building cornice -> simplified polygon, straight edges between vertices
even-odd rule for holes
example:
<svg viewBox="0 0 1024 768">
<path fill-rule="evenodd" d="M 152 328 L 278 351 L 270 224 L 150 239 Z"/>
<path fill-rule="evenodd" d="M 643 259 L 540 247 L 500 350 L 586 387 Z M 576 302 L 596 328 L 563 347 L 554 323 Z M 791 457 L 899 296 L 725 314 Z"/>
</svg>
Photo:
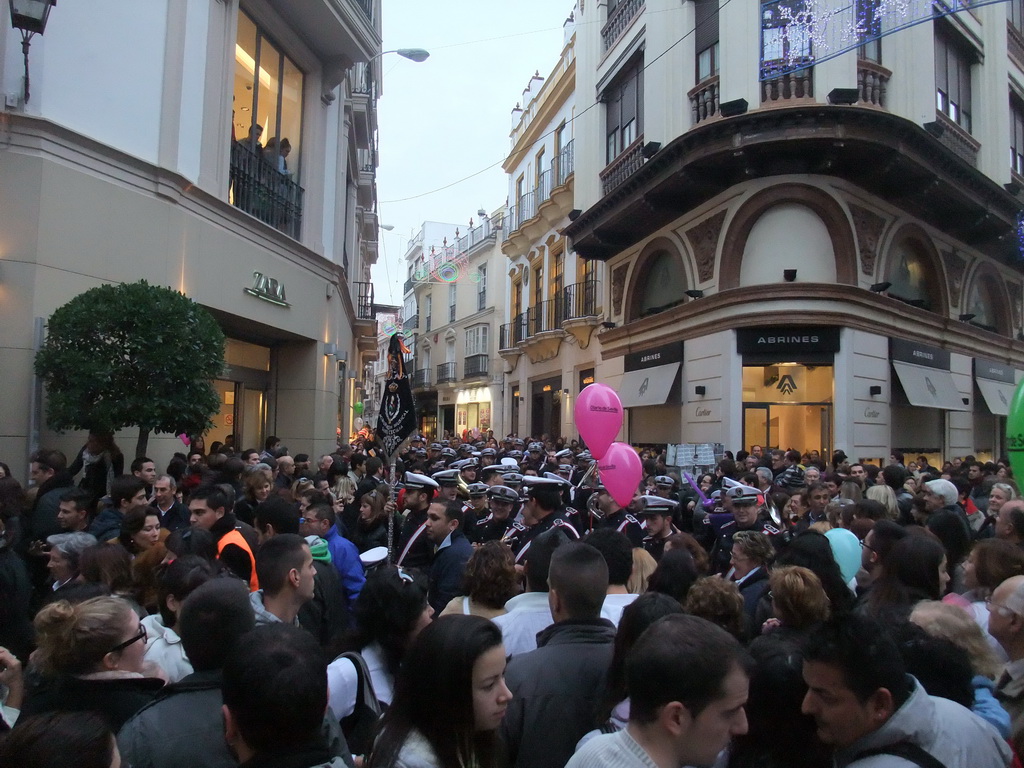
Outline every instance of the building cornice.
<svg viewBox="0 0 1024 768">
<path fill-rule="evenodd" d="M 846 327 L 884 336 L 911 340 L 938 346 L 963 355 L 989 359 L 1024 368 L 1024 343 L 951 318 L 941 316 L 883 295 L 845 285 L 803 282 L 741 287 L 690 300 L 672 309 L 599 332 L 602 358 L 606 359 L 680 340 L 684 341 L 738 328 L 766 327 L 769 316 L 789 325 L 825 325 Z"/>
<path fill-rule="evenodd" d="M 845 106 L 815 105 L 756 111 L 698 126 L 672 141 L 611 192 L 587 210 L 564 230 L 584 258 L 607 260 L 744 180 L 805 173 L 842 178 L 914 215 L 955 239 L 1009 263 L 1017 259 L 1016 217 L 1022 206 L 1017 197 L 949 150 L 921 126 L 881 110 Z"/>
</svg>

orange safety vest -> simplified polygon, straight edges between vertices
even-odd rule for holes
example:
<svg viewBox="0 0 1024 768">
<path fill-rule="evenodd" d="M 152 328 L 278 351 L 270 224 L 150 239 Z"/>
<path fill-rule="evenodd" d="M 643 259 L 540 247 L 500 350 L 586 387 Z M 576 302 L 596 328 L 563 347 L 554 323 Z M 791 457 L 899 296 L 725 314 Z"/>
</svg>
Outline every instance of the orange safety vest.
<svg viewBox="0 0 1024 768">
<path fill-rule="evenodd" d="M 256 570 L 255 559 L 252 551 L 247 541 L 237 529 L 228 532 L 219 539 L 217 546 L 218 558 L 227 545 L 232 544 L 237 546 L 242 549 L 248 554 L 251 566 L 249 583 L 250 591 L 254 592 L 259 589 L 259 585 Z"/>
</svg>

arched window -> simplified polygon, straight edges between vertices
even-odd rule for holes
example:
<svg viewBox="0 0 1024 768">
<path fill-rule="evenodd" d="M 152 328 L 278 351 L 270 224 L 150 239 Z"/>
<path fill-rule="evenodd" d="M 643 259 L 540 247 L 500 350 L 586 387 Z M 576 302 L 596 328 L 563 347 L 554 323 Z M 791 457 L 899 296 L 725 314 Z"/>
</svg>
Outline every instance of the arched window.
<svg viewBox="0 0 1024 768">
<path fill-rule="evenodd" d="M 639 279 L 633 320 L 662 312 L 685 301 L 686 279 L 681 261 L 677 256 L 667 251 L 659 251 L 648 259 L 644 267 L 644 274 Z"/>
<path fill-rule="evenodd" d="M 964 312 L 975 315 L 970 321 L 974 325 L 1005 335 L 1009 335 L 1008 321 L 1004 298 L 991 274 L 982 274 L 974 281 L 965 304 Z"/>
<path fill-rule="evenodd" d="M 887 281 L 891 283 L 888 294 L 909 304 L 933 311 L 940 310 L 937 299 L 939 292 L 937 286 L 939 276 L 935 273 L 935 267 L 919 245 L 910 239 L 902 241 L 896 245 L 888 270 Z"/>
</svg>

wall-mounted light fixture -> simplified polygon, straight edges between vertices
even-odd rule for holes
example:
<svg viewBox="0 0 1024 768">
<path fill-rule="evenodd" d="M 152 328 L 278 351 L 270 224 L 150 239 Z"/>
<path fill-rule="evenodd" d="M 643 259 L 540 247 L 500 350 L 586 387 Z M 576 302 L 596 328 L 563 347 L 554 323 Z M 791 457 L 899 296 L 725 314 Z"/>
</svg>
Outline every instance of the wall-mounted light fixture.
<svg viewBox="0 0 1024 768">
<path fill-rule="evenodd" d="M 784 279 L 787 282 L 794 282 L 797 277 L 797 269 L 785 269 L 783 273 Z"/>
<path fill-rule="evenodd" d="M 602 327 L 608 329 L 612 329 L 616 327 L 616 325 L 614 322 L 606 321 L 601 323 Z"/>
<path fill-rule="evenodd" d="M 642 146 L 641 153 L 642 157 L 646 160 L 650 160 L 660 150 L 662 145 L 661 142 L 653 141 L 649 141 Z"/>
<path fill-rule="evenodd" d="M 856 104 L 859 100 L 860 96 L 858 88 L 835 88 L 827 94 L 828 103 L 832 105 L 851 105 Z"/>
<path fill-rule="evenodd" d="M 336 343 L 330 342 L 324 343 L 324 353 L 325 357 L 336 357 L 337 353 L 337 347 Z"/>
<path fill-rule="evenodd" d="M 695 299 L 704 298 L 704 291 L 700 289 L 690 289 L 683 292 L 689 297 Z"/>
<path fill-rule="evenodd" d="M 695 395 L 700 396 L 704 396 L 706 393 L 706 386 L 702 385 L 697 385 L 694 389 Z"/>
<path fill-rule="evenodd" d="M 892 285 L 892 283 L 888 281 L 883 281 L 870 285 L 870 292 L 881 293 L 887 291 Z"/>
<path fill-rule="evenodd" d="M 719 113 L 724 117 L 730 117 L 745 114 L 748 108 L 748 102 L 743 98 L 733 100 L 719 103 Z"/>
<path fill-rule="evenodd" d="M 975 318 L 977 314 L 971 313 L 963 313 L 959 315 L 959 320 L 962 322 L 969 322 Z"/>
<path fill-rule="evenodd" d="M 871 397 L 882 395 L 882 387 L 879 385 L 871 385 L 869 388 L 869 393 Z"/>
<path fill-rule="evenodd" d="M 969 398 L 963 396 L 962 401 L 964 405 L 968 405 L 971 403 L 970 402 Z"/>
<path fill-rule="evenodd" d="M 24 62 L 24 81 L 23 94 L 24 102 L 28 103 L 30 95 L 29 78 L 29 52 L 31 38 L 36 34 L 43 34 L 48 20 L 48 16 L 52 7 L 56 4 L 56 0 L 9 0 L 12 28 L 20 30 L 22 39 L 22 50 Z"/>
</svg>

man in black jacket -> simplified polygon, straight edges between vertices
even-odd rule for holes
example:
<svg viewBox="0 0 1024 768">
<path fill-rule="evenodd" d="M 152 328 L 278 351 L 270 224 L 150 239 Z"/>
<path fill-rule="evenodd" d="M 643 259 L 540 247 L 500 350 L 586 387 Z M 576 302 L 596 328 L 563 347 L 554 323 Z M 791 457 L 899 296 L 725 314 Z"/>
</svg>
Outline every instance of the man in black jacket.
<svg viewBox="0 0 1024 768">
<path fill-rule="evenodd" d="M 464 519 L 461 500 L 442 503 L 438 501 L 431 504 L 427 511 L 426 533 L 435 547 L 435 552 L 430 568 L 428 582 L 428 601 L 436 616 L 440 614 L 451 600 L 461 593 L 463 572 L 474 549 L 461 529 Z"/>
<path fill-rule="evenodd" d="M 197 588 L 184 602 L 179 620 L 182 645 L 195 671 L 179 682 L 166 686 L 152 703 L 142 709 L 124 725 L 118 735 L 118 745 L 123 760 L 138 768 L 174 768 L 185 765 L 202 765 L 208 768 L 232 768 L 237 765 L 224 740 L 221 710 L 221 670 L 239 638 L 254 627 L 254 616 L 247 590 L 242 582 L 234 579 L 215 579 Z"/>
<path fill-rule="evenodd" d="M 606 673 L 611 661 L 615 629 L 611 622 L 600 617 L 608 585 L 608 567 L 602 555 L 590 545 L 568 541 L 556 549 L 551 559 L 548 598 L 554 623 L 539 634 L 537 650 L 513 657 L 506 670 L 506 683 L 514 695 L 501 725 L 501 736 L 508 750 L 510 764 L 518 768 L 562 768 L 572 755 L 578 740 L 593 728 L 595 708 L 605 690 Z"/>
</svg>

